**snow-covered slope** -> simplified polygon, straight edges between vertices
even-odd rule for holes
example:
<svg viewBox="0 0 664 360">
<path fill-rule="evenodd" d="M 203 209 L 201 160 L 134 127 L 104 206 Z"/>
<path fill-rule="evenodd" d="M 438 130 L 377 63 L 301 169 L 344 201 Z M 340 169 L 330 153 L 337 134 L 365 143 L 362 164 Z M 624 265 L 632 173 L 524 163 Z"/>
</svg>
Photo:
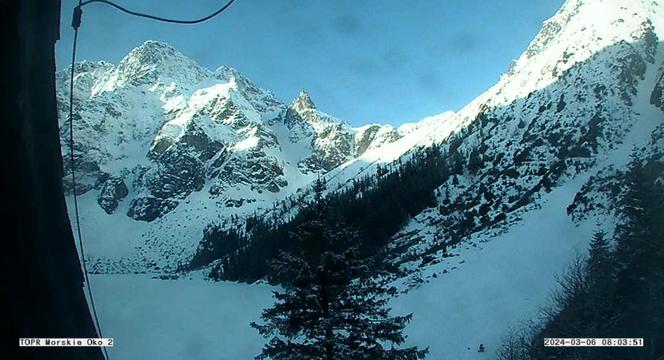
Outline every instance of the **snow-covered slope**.
<svg viewBox="0 0 664 360">
<path fill-rule="evenodd" d="M 75 65 L 75 152 L 82 206 L 82 223 L 89 245 L 92 268 L 96 271 L 136 271 L 173 269 L 190 259 L 207 225 L 222 222 L 234 215 L 241 216 L 265 208 L 306 186 L 320 172 L 325 172 L 373 148 L 402 137 L 396 128 L 377 125 L 356 129 L 316 109 L 309 95 L 303 90 L 290 107 L 233 69 L 223 66 L 213 72 L 203 68 L 168 45 L 149 40 L 133 50 L 116 66 L 103 62 L 82 62 Z M 68 86 L 70 69 L 57 73 L 63 151 L 69 152 Z M 70 175 L 66 175 L 65 186 L 70 189 Z M 122 231 L 98 231 L 98 229 L 122 229 Z"/>
<path fill-rule="evenodd" d="M 624 167 L 633 147 L 647 146 L 656 127 L 660 126 L 664 118 L 661 107 L 662 70 L 664 62 L 661 40 L 664 36 L 664 7 L 655 1 L 569 0 L 553 17 L 545 22 L 543 28 L 520 58 L 516 60 L 500 81 L 461 110 L 428 118 L 408 130 L 402 138 L 376 151 L 369 151 L 328 174 L 333 189 L 343 185 L 350 179 L 363 173 L 373 174 L 378 164 L 387 164 L 424 146 L 439 143 L 461 170 L 438 189 L 440 208 L 427 210 L 412 221 L 427 223 L 437 231 L 439 239 L 458 238 L 501 222 L 505 223 L 521 217 L 520 212 L 538 204 L 541 195 L 583 174 L 597 172 L 605 166 Z M 458 228 L 465 219 L 464 229 Z"/>
<path fill-rule="evenodd" d="M 593 115 L 599 115 L 601 119 L 595 118 L 595 122 L 606 120 L 611 124 L 603 124 L 601 146 L 608 146 L 626 134 L 636 120 L 632 102 L 639 83 L 646 84 L 645 92 L 657 90 L 652 99 L 661 97 L 662 67 L 661 60 L 653 58 L 662 38 L 662 5 L 656 1 L 638 0 L 617 1 L 609 0 L 568 0 L 554 16 L 545 22 L 542 29 L 526 50 L 512 65 L 496 84 L 457 112 L 445 113 L 427 118 L 416 124 L 405 125 L 401 132 L 407 135 L 390 147 L 392 151 L 381 150 L 382 154 L 365 154 L 345 165 L 346 176 L 336 176 L 345 179 L 353 176 L 357 169 L 351 163 L 390 162 L 415 147 L 443 141 L 462 130 L 473 131 L 473 127 L 483 127 L 482 139 L 476 139 L 475 143 L 485 142 L 490 137 L 498 137 L 505 141 L 517 142 L 534 133 L 554 133 L 578 132 L 589 125 Z M 643 80 L 647 69 L 659 69 L 659 87 L 654 89 L 650 79 Z M 558 139 L 552 139 L 544 144 L 560 147 Z M 571 139 L 578 143 L 579 133 Z"/>
</svg>

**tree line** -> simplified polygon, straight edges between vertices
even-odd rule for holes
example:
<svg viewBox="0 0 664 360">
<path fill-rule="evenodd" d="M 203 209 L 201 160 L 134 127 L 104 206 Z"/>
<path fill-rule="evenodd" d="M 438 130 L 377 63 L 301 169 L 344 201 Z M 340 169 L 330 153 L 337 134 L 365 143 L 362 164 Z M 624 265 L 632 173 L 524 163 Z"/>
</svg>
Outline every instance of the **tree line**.
<svg viewBox="0 0 664 360">
<path fill-rule="evenodd" d="M 343 189 L 329 194 L 326 199 L 335 218 L 357 231 L 359 255 L 365 258 L 381 253 L 390 238 L 411 218 L 426 208 L 436 205 L 435 190 L 448 179 L 459 156 L 449 156 L 436 144 L 413 154 L 408 161 L 399 160 L 391 164 L 377 166 L 375 174 L 358 179 L 353 179 L 351 184 Z M 251 216 L 240 226 L 228 228 L 213 226 L 206 230 L 200 246 L 190 265 L 198 268 L 216 260 L 217 264 L 211 274 L 211 278 L 250 282 L 275 275 L 269 264 L 282 251 L 290 251 L 295 243 L 292 237 L 294 230 L 307 221 L 315 207 L 315 203 L 308 203 L 301 207 L 298 213 L 287 221 L 280 222 L 269 216 L 257 215 Z"/>
</svg>

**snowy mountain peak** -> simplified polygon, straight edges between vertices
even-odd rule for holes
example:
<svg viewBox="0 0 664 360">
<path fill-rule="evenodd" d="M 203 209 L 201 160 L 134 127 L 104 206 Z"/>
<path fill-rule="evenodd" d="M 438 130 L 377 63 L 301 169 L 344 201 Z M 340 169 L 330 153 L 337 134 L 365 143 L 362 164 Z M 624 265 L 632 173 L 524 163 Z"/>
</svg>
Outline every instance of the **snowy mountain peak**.
<svg viewBox="0 0 664 360">
<path fill-rule="evenodd" d="M 349 127 L 343 121 L 327 114 L 317 109 L 308 92 L 303 88 L 298 95 L 289 106 L 285 115 L 285 122 L 291 127 L 297 124 L 309 124 L 307 126 L 312 126 L 320 130 L 324 127 L 331 125 L 341 125 L 345 127 Z"/>
<path fill-rule="evenodd" d="M 246 77 L 241 74 L 237 69 L 224 65 L 222 65 L 214 71 L 213 76 L 218 79 L 230 81 L 232 79 L 246 79 Z"/>
<path fill-rule="evenodd" d="M 127 60 L 134 58 L 144 64 L 156 64 L 160 62 L 165 61 L 173 57 L 185 58 L 185 56 L 167 43 L 152 40 L 148 40 L 139 46 L 133 49 L 124 59 Z"/>
<path fill-rule="evenodd" d="M 632 35 L 634 29 L 654 18 L 655 12 L 662 12 L 662 7 L 652 0 L 567 0 L 554 16 L 544 22 L 541 30 L 530 44 L 521 59 L 531 59 L 550 50 L 555 51 L 569 47 L 580 47 L 584 55 L 588 56 L 605 47 L 613 44 L 620 40 L 637 40 L 624 37 Z"/>
<path fill-rule="evenodd" d="M 647 62 L 653 61 L 658 39 L 657 33 L 664 29 L 662 7 L 656 1 L 642 0 L 568 0 L 552 17 L 544 22 L 542 28 L 523 54 L 515 61 L 497 84 L 479 97 L 467 107 L 464 116 L 472 117 L 470 113 L 477 112 L 481 104 L 492 106 L 499 106 L 527 96 L 534 91 L 542 89 L 561 79 L 570 69 L 608 52 L 621 57 L 619 53 L 636 52 Z"/>
<path fill-rule="evenodd" d="M 149 40 L 130 51 L 128 55 L 123 58 L 116 69 L 116 74 L 111 80 L 112 87 L 130 84 L 136 85 L 161 83 L 165 84 L 176 83 L 182 86 L 191 86 L 201 81 L 210 75 L 210 72 L 166 43 Z"/>
<path fill-rule="evenodd" d="M 306 110 L 315 110 L 316 107 L 311 98 L 308 92 L 304 89 L 302 89 L 295 100 L 293 102 L 291 106 L 295 110 L 300 113 Z"/>
</svg>

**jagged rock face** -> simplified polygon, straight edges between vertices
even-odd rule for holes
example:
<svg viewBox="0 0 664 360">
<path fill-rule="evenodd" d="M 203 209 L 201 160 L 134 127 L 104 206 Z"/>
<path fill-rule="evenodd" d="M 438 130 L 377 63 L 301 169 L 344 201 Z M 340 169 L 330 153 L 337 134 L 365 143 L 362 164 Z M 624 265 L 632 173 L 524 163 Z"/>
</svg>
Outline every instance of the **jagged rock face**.
<svg viewBox="0 0 664 360">
<path fill-rule="evenodd" d="M 336 167 L 353 158 L 354 153 L 353 144 L 354 136 L 348 129 L 341 124 L 334 124 L 319 127 L 311 144 L 313 150 L 313 154 L 299 163 L 300 168 L 305 172 L 309 172 L 321 170 L 326 172 Z"/>
<path fill-rule="evenodd" d="M 309 94 L 303 90 L 285 112 L 284 122 L 291 130 L 290 141 L 295 142 L 300 141 L 301 137 L 311 138 L 309 145 L 312 152 L 310 156 L 300 161 L 298 165 L 301 171 L 307 173 L 319 171 L 328 171 L 353 157 L 352 145 L 353 131 L 345 124 L 317 110 Z"/>
<path fill-rule="evenodd" d="M 580 7 L 583 3 L 583 0 L 573 0 L 567 2 L 558 12 L 556 16 L 544 22 L 542 28 L 536 37 L 529 45 L 525 53 L 526 58 L 532 58 L 539 54 L 549 46 L 551 42 L 554 42 L 563 28 L 568 25 L 571 19 L 578 15 Z"/>
<path fill-rule="evenodd" d="M 658 75 L 658 80 L 651 94 L 650 100 L 651 104 L 658 107 L 664 111 L 664 66 L 659 69 Z"/>
<path fill-rule="evenodd" d="M 301 171 L 308 173 L 320 171 L 327 172 L 350 160 L 362 155 L 372 144 L 376 147 L 383 144 L 398 140 L 401 136 L 398 130 L 386 125 L 372 125 L 355 129 L 351 128 L 346 124 L 318 110 L 308 93 L 304 89 L 288 108 L 284 115 L 284 122 L 291 130 L 290 142 L 298 142 L 303 137 L 311 137 L 310 146 L 312 150 L 311 155 L 300 161 L 298 165 Z"/>
<path fill-rule="evenodd" d="M 302 89 L 297 98 L 293 102 L 290 108 L 295 112 L 300 115 L 305 116 L 304 114 L 311 110 L 316 110 L 316 107 L 307 91 Z"/>
<path fill-rule="evenodd" d="M 373 124 L 360 128 L 356 134 L 354 151 L 356 156 L 360 156 L 369 150 L 376 149 L 383 145 L 395 142 L 396 141 L 403 137 L 402 133 L 398 130 L 390 126 L 386 126 Z"/>
<path fill-rule="evenodd" d="M 148 195 L 144 196 L 139 196 L 134 198 L 131 202 L 130 209 L 126 215 L 136 220 L 140 220 L 149 222 L 154 220 L 164 214 L 169 212 L 177 207 L 178 203 L 176 201 L 169 199 L 161 199 L 153 196 Z"/>
<path fill-rule="evenodd" d="M 128 188 L 121 177 L 112 177 L 105 173 L 104 175 L 100 176 L 96 188 L 99 188 L 99 193 L 97 197 L 97 202 L 102 209 L 108 214 L 110 214 L 114 212 L 118 206 L 119 202 L 128 195 Z"/>
<path fill-rule="evenodd" d="M 182 85 L 181 89 L 185 88 L 187 84 L 195 84 L 210 76 L 209 72 L 171 47 L 155 41 L 147 41 L 143 45 L 132 50 L 120 63 L 114 72 L 114 79 L 115 85 L 131 85 L 135 86 L 146 85 L 171 87 L 168 91 L 173 91 L 173 87 L 167 83 L 170 79 L 175 81 L 175 88 Z"/>
<path fill-rule="evenodd" d="M 361 131 L 317 110 L 309 94 L 303 93 L 289 107 L 269 92 L 256 85 L 234 69 L 223 66 L 213 72 L 203 68 L 167 44 L 150 40 L 130 52 L 117 66 L 104 62 L 84 62 L 75 64 L 74 154 L 78 194 L 95 198 L 94 204 L 104 211 L 98 215 L 92 208 L 83 215 L 105 222 L 105 215 L 128 228 L 141 229 L 135 236 L 145 242 L 131 261 L 125 258 L 119 263 L 96 257 L 101 267 L 115 268 L 138 262 L 155 266 L 161 262 L 175 267 L 172 257 L 181 259 L 195 250 L 195 245 L 181 244 L 184 238 L 198 240 L 199 233 L 211 222 L 217 222 L 232 216 L 252 213 L 292 194 L 315 178 L 315 173 L 328 171 L 359 154 L 355 138 Z M 61 135 L 63 152 L 69 154 L 69 90 L 70 68 L 57 73 Z M 361 149 L 398 138 L 396 130 L 386 131 L 377 125 L 375 136 L 363 136 Z M 65 162 L 66 175 L 63 180 L 66 190 L 71 193 L 70 161 L 67 155 Z M 150 223 L 145 228 L 134 225 L 135 221 Z M 109 236 L 107 241 L 118 241 Z"/>
</svg>

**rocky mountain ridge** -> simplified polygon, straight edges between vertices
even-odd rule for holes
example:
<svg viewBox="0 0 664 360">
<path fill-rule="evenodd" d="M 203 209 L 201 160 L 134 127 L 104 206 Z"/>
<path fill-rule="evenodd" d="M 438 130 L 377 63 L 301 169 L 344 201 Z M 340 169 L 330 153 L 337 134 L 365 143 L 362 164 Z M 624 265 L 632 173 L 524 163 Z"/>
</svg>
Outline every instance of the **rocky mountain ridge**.
<svg viewBox="0 0 664 360">
<path fill-rule="evenodd" d="M 162 242 L 164 234 L 174 227 L 188 229 L 172 238 L 175 247 L 184 233 L 200 238 L 203 228 L 211 221 L 253 212 L 293 193 L 305 186 L 319 173 L 323 173 L 372 149 L 401 137 L 399 130 L 387 125 L 373 125 L 355 128 L 318 110 L 304 89 L 290 106 L 280 101 L 271 93 L 259 87 L 234 69 L 223 66 L 212 72 L 203 68 L 167 44 L 148 41 L 133 50 L 116 66 L 103 62 L 83 62 L 76 64 L 74 129 L 75 133 L 75 159 L 79 180 L 79 195 L 94 197 L 105 214 L 90 215 L 95 218 L 108 216 L 136 230 L 130 234 Z M 57 74 L 62 139 L 69 139 L 68 98 L 69 68 Z M 191 216 L 200 220 L 194 225 L 184 220 Z M 185 208 L 193 201 L 192 194 L 196 199 L 196 209 Z M 69 144 L 63 140 L 63 152 L 69 152 Z M 148 226 L 129 224 L 134 221 L 147 222 Z M 70 175 L 66 175 L 65 186 L 69 189 Z M 107 242 L 117 241 L 103 236 Z"/>
</svg>

